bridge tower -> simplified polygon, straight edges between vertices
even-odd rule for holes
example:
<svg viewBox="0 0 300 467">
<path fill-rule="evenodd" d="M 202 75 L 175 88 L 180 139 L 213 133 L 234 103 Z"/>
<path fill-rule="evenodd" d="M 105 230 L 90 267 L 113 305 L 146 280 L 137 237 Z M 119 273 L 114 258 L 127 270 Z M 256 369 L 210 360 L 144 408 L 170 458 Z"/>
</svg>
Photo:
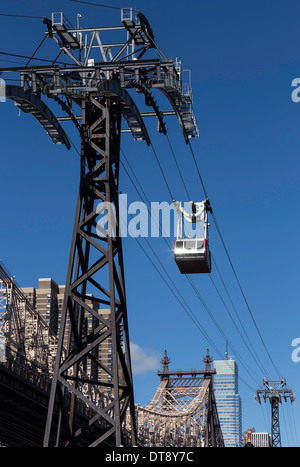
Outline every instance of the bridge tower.
<svg viewBox="0 0 300 467">
<path fill-rule="evenodd" d="M 198 129 L 192 106 L 191 86 L 183 86 L 180 59 L 168 59 L 157 45 L 150 24 L 142 13 L 138 12 L 134 15 L 132 9 L 121 9 L 121 26 L 108 26 L 92 28 L 74 28 L 62 13 L 53 13 L 51 19 L 43 18 L 46 30 L 41 46 L 45 39 L 51 39 L 59 49 L 59 54 L 52 64 L 33 65 L 34 53 L 26 66 L 0 69 L 1 76 L 6 77 L 6 73 L 19 73 L 19 86 L 6 85 L 6 98 L 14 101 L 21 111 L 34 115 L 55 144 L 63 144 L 70 150 L 71 142 L 61 124 L 68 120 L 74 123 L 81 140 L 79 191 L 69 258 L 64 301 L 45 432 L 44 446 L 54 445 L 61 446 L 115 446 L 136 444 L 136 429 L 122 246 L 120 231 L 118 198 L 119 184 L 121 132 L 130 132 L 135 140 L 145 141 L 149 147 L 151 143 L 143 117 L 156 117 L 158 132 L 166 134 L 165 115 L 175 115 L 179 121 L 186 144 L 191 137 L 198 137 Z M 172 108 L 161 112 L 151 90 L 162 91 Z M 147 112 L 140 112 L 130 94 L 132 90 L 144 96 Z M 111 350 L 111 361 L 109 365 L 101 358 L 101 348 L 105 343 Z M 98 223 L 99 215 L 107 215 L 106 228 Z M 54 104 L 55 110 L 51 110 L 47 103 Z M 64 115 L 57 115 L 57 107 Z M 148 59 L 143 56 L 151 50 Z"/>
<path fill-rule="evenodd" d="M 212 360 L 207 349 L 207 353 L 203 361 L 205 365 L 205 370 L 169 370 L 170 361 L 165 350 L 165 356 L 161 361 L 163 367 L 162 371 L 157 371 L 160 378 L 160 384 L 151 402 L 146 406 L 137 406 L 138 434 L 139 443 L 144 446 L 171 447 L 223 447 L 224 444 L 216 407 L 213 389 L 213 376 L 216 372 L 210 368 Z"/>
</svg>

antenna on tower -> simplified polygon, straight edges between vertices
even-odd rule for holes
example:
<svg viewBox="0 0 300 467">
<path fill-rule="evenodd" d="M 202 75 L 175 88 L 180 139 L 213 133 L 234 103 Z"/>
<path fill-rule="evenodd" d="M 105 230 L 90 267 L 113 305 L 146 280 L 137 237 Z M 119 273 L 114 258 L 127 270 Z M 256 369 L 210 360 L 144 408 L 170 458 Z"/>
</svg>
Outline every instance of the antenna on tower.
<svg viewBox="0 0 300 467">
<path fill-rule="evenodd" d="M 226 348 L 225 355 L 225 359 L 228 360 L 228 340 L 226 340 Z"/>
</svg>

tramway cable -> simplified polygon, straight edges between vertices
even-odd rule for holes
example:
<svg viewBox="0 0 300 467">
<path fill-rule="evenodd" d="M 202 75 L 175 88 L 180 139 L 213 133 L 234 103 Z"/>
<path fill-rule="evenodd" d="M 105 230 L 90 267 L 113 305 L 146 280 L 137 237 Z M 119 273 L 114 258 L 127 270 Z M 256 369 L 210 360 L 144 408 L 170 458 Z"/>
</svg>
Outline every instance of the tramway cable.
<svg viewBox="0 0 300 467">
<path fill-rule="evenodd" d="M 217 328 L 221 334 L 225 341 L 229 341 L 228 337 L 224 333 L 214 317 L 212 313 L 197 289 L 190 276 L 189 275 L 185 275 L 201 303 L 204 307 Z M 149 243 L 146 238 L 146 241 L 152 252 L 157 259 L 172 283 L 178 292 L 178 287 L 174 283 Z M 130 164 L 123 151 L 122 152 L 123 156 L 131 170 L 137 182 L 143 191 L 145 197 L 146 197 L 148 204 L 150 204 L 149 200 L 141 186 Z M 141 199 L 143 199 L 132 178 L 124 165 L 121 161 L 123 167 L 127 175 Z M 249 367 L 250 366 L 246 363 L 243 364 L 243 360 L 237 351 L 231 343 L 231 346 L 244 367 L 245 364 L 255 375 L 255 371 Z M 163 238 L 167 245 L 171 252 L 172 248 L 170 242 L 168 242 L 167 238 L 163 236 Z M 222 353 L 218 350 L 219 355 L 222 356 Z M 197 319 L 195 315 L 193 314 L 194 318 Z M 261 377 L 257 373 L 256 376 Z M 258 384 L 256 380 L 254 380 L 256 384 Z M 204 336 L 208 339 L 207 335 Z M 208 340 L 211 342 L 211 339 Z M 238 333 L 239 331 L 237 327 Z"/>
<path fill-rule="evenodd" d="M 199 293 L 192 279 L 189 275 L 185 275 L 190 284 L 196 293 L 202 304 L 206 309 L 206 310 L 217 327 L 218 327 L 214 318 L 208 307 Z M 258 360 L 254 355 L 253 357 L 261 371 L 262 371 L 263 375 L 267 375 L 266 371 L 259 362 L 259 358 Z M 227 311 L 231 318 L 242 339 L 244 339 L 239 330 L 227 307 L 226 306 Z M 163 237 L 167 244 L 168 248 L 172 251 L 172 246 L 167 241 L 165 237 Z M 128 161 L 123 152 L 123 155 L 133 174 L 135 175 Z M 162 173 L 163 171 L 161 164 L 159 162 L 159 167 Z M 154 151 L 155 157 L 158 162 L 158 157 L 156 152 Z M 214 285 L 219 294 L 221 299 L 221 295 L 217 288 L 215 284 Z M 133 182 L 127 171 L 126 170 L 126 174 L 130 177 L 132 184 Z M 163 173 L 163 177 L 166 183 L 166 177 Z M 173 156 L 176 160 L 176 157 L 174 151 L 173 152 Z M 142 188 L 136 176 L 135 177 L 141 188 Z M 250 352 L 252 353 L 247 345 L 245 341 L 244 342 Z M 170 192 L 169 184 L 168 186 L 168 191 Z M 149 205 L 150 204 L 149 200 L 146 196 Z M 172 197 L 172 193 L 170 193 L 171 199 Z M 227 336 L 224 340 L 228 340 Z M 238 353 L 235 349 L 235 353 L 238 354 Z M 146 197 L 144 190 L 143 191 L 143 192 Z M 224 306 L 225 304 L 224 300 L 223 302 Z M 137 188 L 135 187 L 137 191 L 138 192 Z M 256 373 L 253 371 L 252 369 L 253 373 Z M 219 330 L 220 332 L 220 327 Z"/>
<path fill-rule="evenodd" d="M 176 157 L 172 146 L 169 137 L 167 133 L 166 136 L 171 152 L 177 168 L 181 179 L 185 190 L 187 195 L 187 197 L 190 201 L 191 198 L 189 194 L 188 190 L 183 177 L 181 170 Z"/>
<path fill-rule="evenodd" d="M 260 362 L 259 358 L 253 345 L 242 323 L 234 305 L 228 290 L 225 284 L 224 280 L 218 267 L 215 259 L 212 253 L 212 260 L 216 267 L 219 276 L 221 280 L 226 291 L 228 297 L 232 305 L 233 309 L 249 343 L 255 356 L 252 355 L 261 371 L 262 371 L 264 375 L 267 375 L 267 371 L 263 367 Z M 190 197 L 179 165 L 169 137 L 168 138 L 168 143 L 170 148 L 177 168 L 181 179 L 188 197 L 188 199 L 192 199 Z M 209 278 L 213 284 L 223 303 L 229 315 L 241 336 L 244 341 L 244 338 L 242 336 L 227 307 L 218 289 L 210 274 Z M 208 194 L 205 188 L 204 183 L 202 178 L 193 153 L 192 153 L 194 161 L 197 167 L 197 171 L 202 185 L 205 197 L 208 198 Z M 247 347 L 249 351 L 250 350 L 248 346 L 245 341 L 244 342 Z"/>
<path fill-rule="evenodd" d="M 166 176 L 163 170 L 163 169 L 156 152 L 154 149 L 153 145 L 151 145 L 160 170 L 163 178 L 166 184 L 168 191 L 170 195 L 171 199 L 173 199 L 173 196 L 171 191 L 170 186 L 167 181 Z M 260 370 L 263 374 L 265 377 L 267 374 L 267 372 L 261 363 L 260 364 L 259 358 L 252 355 L 258 366 Z M 174 151 L 172 151 L 173 156 L 175 161 L 176 161 L 176 157 Z M 191 277 L 189 277 L 189 281 L 192 286 L 193 281 L 192 281 Z M 214 286 L 218 292 L 220 297 L 221 297 L 221 295 L 217 288 L 215 284 L 214 285 Z M 231 315 L 230 316 L 231 318 L 237 329 L 238 329 Z M 256 356 L 256 354 L 255 350 L 253 348 L 252 344 L 250 344 L 254 352 Z M 249 348 L 245 342 L 245 344 L 249 351 Z M 171 145 L 170 141 L 169 139 L 169 144 L 171 148 Z M 207 197 L 207 193 L 205 189 L 205 194 Z M 227 311 L 230 315 L 228 308 L 227 307 Z M 172 249 L 169 245 L 169 247 L 172 252 Z M 248 341 L 251 342 L 249 338 L 248 336 Z M 177 162 L 177 167 L 180 167 L 179 166 Z M 194 290 L 197 290 L 194 288 L 193 286 Z M 240 333 L 239 329 L 238 332 Z"/>
<path fill-rule="evenodd" d="M 31 60 L 32 57 L 24 55 L 19 54 L 11 53 L 0 51 L 0 55 L 12 56 L 13 57 L 29 59 Z M 53 63 L 53 61 L 51 60 L 40 58 L 35 57 L 34 60 L 50 63 Z M 65 62 L 61 62 L 57 61 L 56 63 L 64 65 L 69 65 Z M 24 66 L 26 66 L 25 63 Z"/>
<path fill-rule="evenodd" d="M 0 16 L 3 17 L 11 17 L 18 18 L 39 19 L 39 20 L 44 18 L 41 16 L 22 15 L 20 14 L 10 14 L 0 13 Z"/>
<path fill-rule="evenodd" d="M 264 340 L 260 332 L 257 324 L 253 314 L 240 282 L 237 275 L 236 271 L 231 259 L 223 237 L 217 221 L 216 217 L 214 213 L 212 213 L 212 217 L 223 246 L 230 265 L 236 280 L 241 293 L 245 303 L 254 325 L 262 343 L 269 358 L 278 376 L 280 374 L 268 350 Z M 200 172 L 190 141 L 189 142 L 189 146 L 195 165 L 205 196 L 207 196 L 207 192 L 202 178 Z"/>
<path fill-rule="evenodd" d="M 113 9 L 118 10 L 122 10 L 122 8 L 120 7 L 113 6 L 109 5 L 105 5 L 92 2 L 85 1 L 81 0 L 70 0 L 71 2 L 76 3 L 84 4 L 94 6 L 105 8 Z M 137 10 L 132 10 L 135 11 Z"/>
<path fill-rule="evenodd" d="M 170 282 L 171 282 L 174 288 L 174 290 L 154 263 L 153 261 L 139 241 L 134 237 L 140 247 L 159 275 L 184 310 L 192 320 L 198 329 L 207 340 L 217 353 L 222 357 L 222 353 L 216 346 L 204 329 L 199 322 L 197 318 L 178 289 L 174 282 L 159 259 L 157 255 L 150 244 L 145 237 L 147 243 L 153 254 L 163 269 Z M 252 391 L 255 390 L 240 376 L 241 381 Z M 226 337 L 223 332 L 223 336 L 226 340 Z M 182 301 L 179 299 L 178 295 L 181 297 Z M 128 173 L 123 165 L 126 173 Z M 222 333 L 221 329 L 218 330 Z M 253 381 L 257 384 L 256 380 Z M 176 289 L 177 295 L 175 292 Z M 182 300 L 184 303 L 183 305 Z"/>
</svg>

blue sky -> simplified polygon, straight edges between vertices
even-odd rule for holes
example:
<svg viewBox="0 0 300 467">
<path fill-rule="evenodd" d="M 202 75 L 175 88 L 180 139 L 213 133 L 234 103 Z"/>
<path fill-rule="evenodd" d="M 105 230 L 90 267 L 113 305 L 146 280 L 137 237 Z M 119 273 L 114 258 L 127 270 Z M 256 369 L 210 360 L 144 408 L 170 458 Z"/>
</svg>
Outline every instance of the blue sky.
<svg viewBox="0 0 300 467">
<path fill-rule="evenodd" d="M 162 238 L 148 240 L 176 286 L 193 311 L 202 328 L 197 327 L 171 292 L 133 238 L 124 239 L 124 247 L 130 338 L 143 357 L 147 371 L 136 371 L 134 378 L 136 403 L 145 404 L 150 401 L 159 382 L 156 372 L 166 348 L 172 361 L 171 368 L 200 368 L 208 347 L 214 359 L 222 359 L 225 352 L 225 335 L 229 342 L 229 354 L 238 362 L 243 410 L 243 430 L 253 426 L 258 431 L 270 430 L 270 408 L 266 405 L 259 406 L 254 400 L 254 393 L 265 377 L 272 379 L 285 378 L 297 396 L 292 408 L 289 402 L 281 405 L 281 428 L 283 444 L 294 446 L 299 444 L 294 428 L 300 429 L 299 376 L 300 363 L 292 361 L 292 341 L 300 336 L 299 302 L 299 239 L 300 104 L 292 101 L 292 80 L 300 76 L 299 31 L 298 21 L 300 9 L 298 1 L 253 1 L 248 3 L 232 0 L 216 2 L 167 0 L 163 2 L 138 0 L 131 5 L 112 0 L 106 5 L 138 8 L 149 20 L 157 43 L 169 58 L 182 58 L 183 68 L 191 71 L 195 110 L 199 127 L 199 138 L 191 140 L 191 144 L 220 229 L 253 317 L 255 325 L 234 276 L 213 220 L 210 229 L 211 248 L 216 264 L 211 276 L 192 276 L 205 307 L 185 277 L 178 272 L 173 255 Z M 79 179 L 79 159 L 77 151 L 54 145 L 32 116 L 20 115 L 11 102 L 0 103 L 1 135 L 1 176 L 0 181 L 1 217 L 0 229 L 1 249 L 0 257 L 21 286 L 37 285 L 38 277 L 51 277 L 62 285 L 65 280 Z M 0 13 L 50 17 L 52 11 L 63 11 L 71 22 L 76 23 L 76 13 L 82 14 L 81 26 L 120 25 L 120 11 L 63 1 L 12 1 L 1 7 Z M 150 201 L 170 201 L 168 192 L 151 148 L 124 133 L 121 148 Z M 1 52 L 30 56 L 43 38 L 45 28 L 41 20 L 0 17 Z M 168 134 L 193 201 L 202 201 L 204 196 L 189 148 L 185 143 L 177 120 L 172 116 L 167 120 Z M 175 198 L 188 201 L 165 136 L 156 133 L 155 122 L 146 121 L 148 131 Z M 131 201 L 140 200 L 124 170 L 121 174 L 121 189 Z M 46 42 L 36 54 L 41 58 L 55 58 L 57 51 L 54 44 Z M 0 55 L 1 67 L 27 63 L 25 59 Z M 78 148 L 78 139 L 71 125 L 67 122 L 64 127 Z M 164 96 L 157 94 L 161 110 L 169 108 Z M 260 362 L 243 342 L 248 338 Z M 138 239 L 144 249 L 153 256 L 145 239 Z M 230 300 L 219 276 L 218 269 L 229 293 Z M 154 257 L 154 262 L 165 277 L 160 265 Z"/>
</svg>

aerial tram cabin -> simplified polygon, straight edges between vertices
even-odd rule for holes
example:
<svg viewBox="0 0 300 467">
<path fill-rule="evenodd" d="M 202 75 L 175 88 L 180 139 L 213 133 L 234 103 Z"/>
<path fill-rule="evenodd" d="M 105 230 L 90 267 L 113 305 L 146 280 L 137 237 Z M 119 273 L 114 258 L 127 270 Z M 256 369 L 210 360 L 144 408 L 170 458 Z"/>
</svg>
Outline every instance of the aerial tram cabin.
<svg viewBox="0 0 300 467">
<path fill-rule="evenodd" d="M 212 212 L 208 199 L 204 201 L 196 203 L 190 202 L 192 209 L 192 213 L 189 213 L 183 209 L 181 203 L 174 201 L 178 214 L 178 220 L 177 237 L 174 248 L 174 255 L 175 261 L 179 269 L 182 274 L 205 273 L 211 273 L 211 253 L 209 247 L 208 229 L 209 225 L 207 212 Z M 199 223 L 203 221 L 203 234 L 200 236 L 191 238 L 187 238 L 183 236 L 182 222 L 184 218 L 188 222 Z"/>
</svg>

